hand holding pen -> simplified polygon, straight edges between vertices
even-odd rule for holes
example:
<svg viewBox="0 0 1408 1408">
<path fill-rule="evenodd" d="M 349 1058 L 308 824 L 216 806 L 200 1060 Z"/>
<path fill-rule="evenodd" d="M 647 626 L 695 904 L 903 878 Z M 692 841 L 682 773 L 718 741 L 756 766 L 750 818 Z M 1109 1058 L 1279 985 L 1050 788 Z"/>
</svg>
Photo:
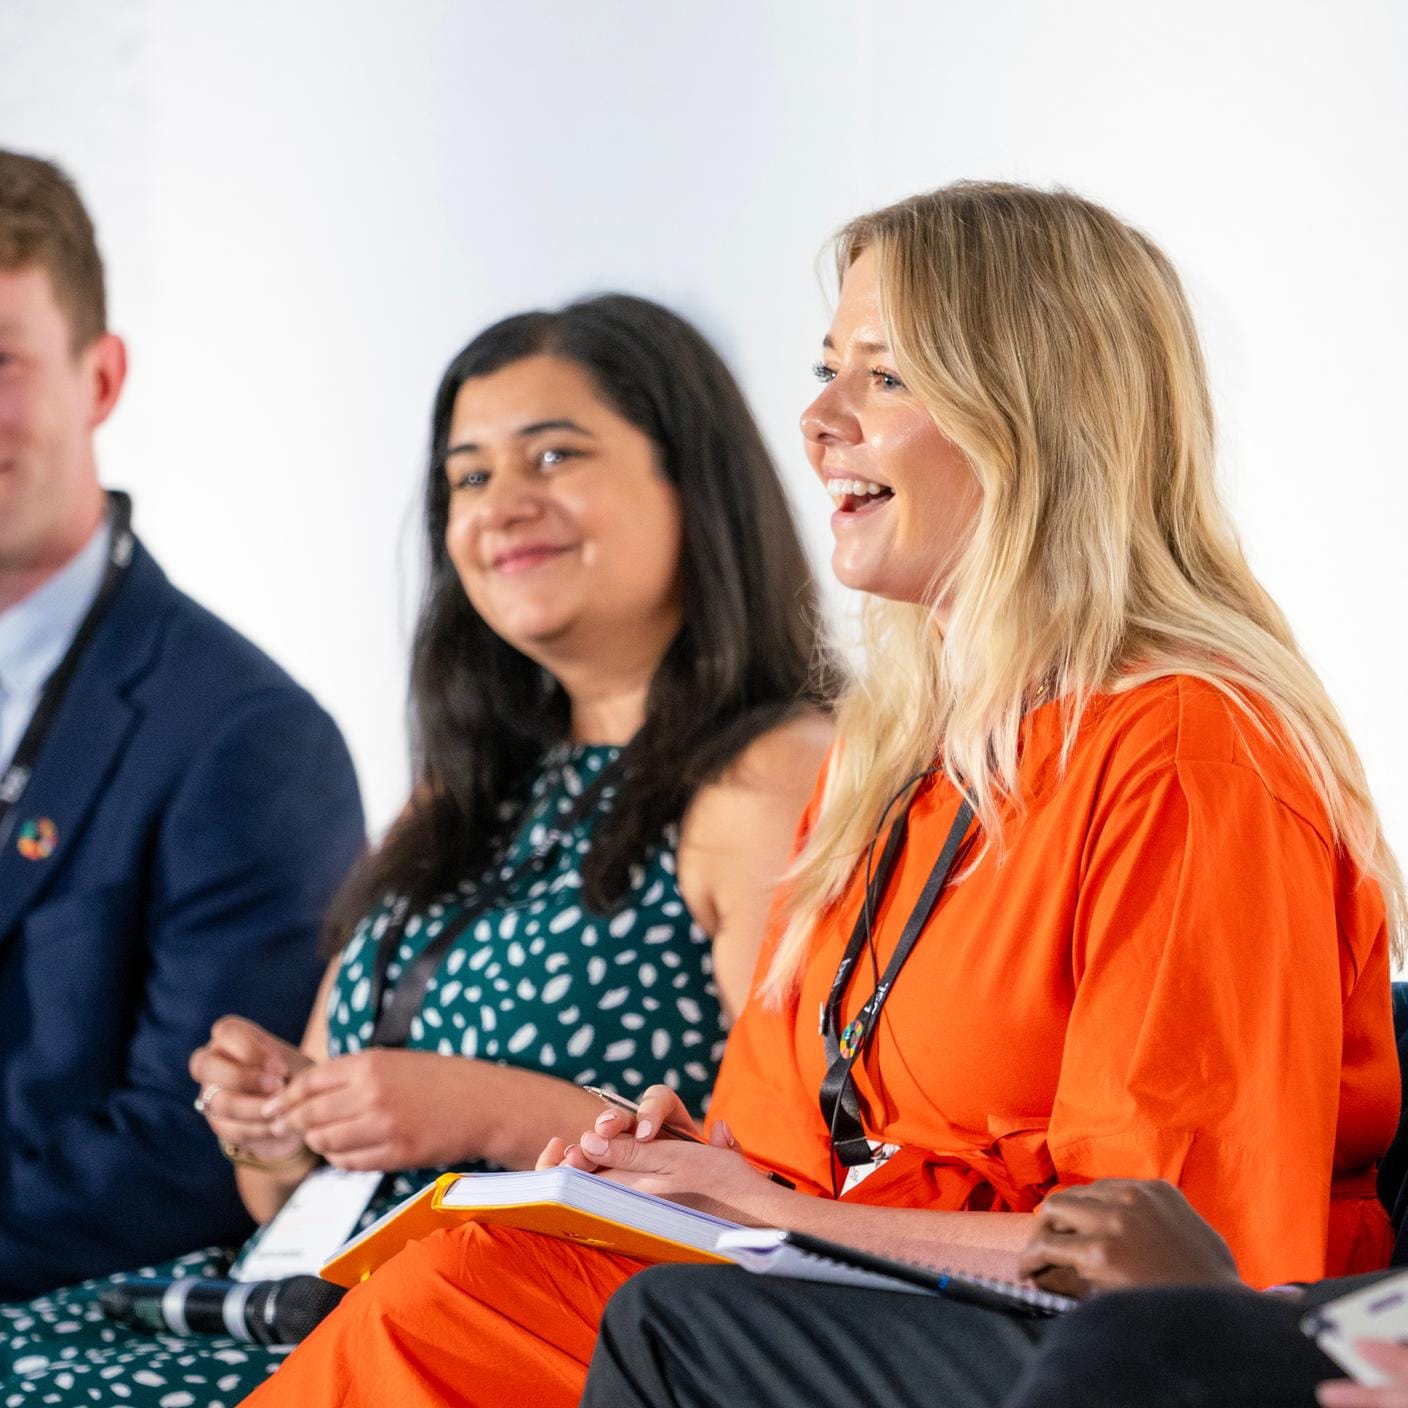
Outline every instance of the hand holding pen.
<svg viewBox="0 0 1408 1408">
<path fill-rule="evenodd" d="M 623 1142 L 630 1138 L 638 1145 L 656 1141 L 673 1141 L 742 1153 L 724 1121 L 716 1121 L 706 1139 L 675 1092 L 663 1084 L 649 1087 L 639 1104 L 617 1094 L 592 1087 L 584 1088 L 609 1107 L 598 1117 L 592 1130 L 585 1132 L 577 1144 L 569 1145 L 559 1139 L 553 1139 L 538 1160 L 538 1168 L 563 1164 L 593 1173 L 607 1167 L 619 1167 Z M 795 1185 L 780 1175 L 749 1164 L 750 1170 L 765 1174 L 772 1183 L 791 1190 Z"/>
<path fill-rule="evenodd" d="M 625 1119 L 611 1122 L 612 1136 L 632 1132 L 639 1141 L 655 1137 L 705 1144 L 711 1143 L 698 1129 L 689 1113 L 674 1092 L 663 1086 L 651 1087 L 643 1101 L 638 1103 L 618 1094 L 591 1086 L 584 1086 L 585 1091 L 609 1106 L 607 1113 L 620 1113 Z M 598 1127 L 603 1123 L 603 1117 L 598 1117 Z"/>
<path fill-rule="evenodd" d="M 653 1137 L 735 1149 L 737 1145 L 724 1121 L 716 1121 L 712 1133 L 718 1137 L 705 1138 L 699 1131 L 692 1118 L 674 1093 L 664 1086 L 652 1086 L 640 1104 L 615 1093 L 589 1086 L 583 1088 L 612 1108 L 597 1120 L 596 1132 L 608 1138 L 633 1128 L 638 1141 Z M 776 1172 L 764 1170 L 771 1181 L 787 1189 L 794 1189 L 796 1185 Z M 624 1122 L 608 1121 L 607 1115 L 619 1114 L 626 1118 Z M 679 1122 L 680 1114 L 686 1123 Z"/>
</svg>

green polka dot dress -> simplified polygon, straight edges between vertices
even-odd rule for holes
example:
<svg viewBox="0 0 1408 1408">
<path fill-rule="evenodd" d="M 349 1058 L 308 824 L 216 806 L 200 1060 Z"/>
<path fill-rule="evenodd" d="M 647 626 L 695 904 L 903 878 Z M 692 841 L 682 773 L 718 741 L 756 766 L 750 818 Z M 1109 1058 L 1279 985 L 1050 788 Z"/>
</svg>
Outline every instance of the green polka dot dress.
<svg viewBox="0 0 1408 1408">
<path fill-rule="evenodd" d="M 723 1015 L 712 973 L 710 940 L 688 914 L 677 884 L 673 827 L 631 868 L 629 893 L 609 916 L 590 912 L 582 898 L 580 869 L 595 824 L 614 804 L 615 786 L 596 782 L 619 750 L 596 746 L 560 747 L 546 755 L 524 805 L 505 809 L 504 822 L 517 830 L 494 866 L 409 920 L 387 970 L 388 996 L 401 974 L 468 905 L 476 915 L 442 957 L 409 1030 L 408 1048 L 495 1061 L 637 1096 L 650 1084 L 664 1081 L 696 1111 L 707 1101 L 724 1045 Z M 103 1287 L 132 1277 L 227 1275 L 235 1252 L 209 1249 L 166 1264 L 57 1291 L 26 1303 L 0 1306 L 0 1408 L 122 1404 L 137 1408 L 232 1408 L 280 1363 L 281 1353 L 215 1335 L 187 1338 L 145 1334 L 105 1321 L 97 1301 Z M 390 900 L 361 924 L 342 952 L 328 1007 L 329 1047 L 334 1056 L 361 1050 L 371 1040 L 373 969 L 378 945 L 393 931 Z M 363 1226 L 443 1169 L 388 1173 L 363 1219 Z M 593 798 L 585 816 L 578 817 L 584 792 Z"/>
</svg>

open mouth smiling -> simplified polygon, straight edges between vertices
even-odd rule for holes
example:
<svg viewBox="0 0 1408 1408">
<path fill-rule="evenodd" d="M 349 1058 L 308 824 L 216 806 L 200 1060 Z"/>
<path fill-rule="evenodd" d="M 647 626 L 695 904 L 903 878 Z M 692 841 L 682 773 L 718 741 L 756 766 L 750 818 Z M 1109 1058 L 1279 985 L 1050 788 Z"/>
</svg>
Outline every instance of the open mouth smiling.
<svg viewBox="0 0 1408 1408">
<path fill-rule="evenodd" d="M 874 482 L 848 478 L 830 477 L 825 481 L 827 491 L 831 496 L 840 514 L 856 514 L 877 509 L 894 496 L 893 490 L 885 485 Z"/>
</svg>

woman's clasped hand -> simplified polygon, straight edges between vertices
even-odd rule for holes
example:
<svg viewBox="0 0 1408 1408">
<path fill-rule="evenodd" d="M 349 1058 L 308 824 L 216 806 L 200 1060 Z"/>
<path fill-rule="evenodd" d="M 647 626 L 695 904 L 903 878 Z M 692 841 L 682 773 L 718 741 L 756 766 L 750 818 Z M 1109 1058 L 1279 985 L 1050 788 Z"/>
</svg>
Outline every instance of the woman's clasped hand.
<svg viewBox="0 0 1408 1408">
<path fill-rule="evenodd" d="M 474 1104 L 476 1068 L 461 1059 L 432 1052 L 370 1048 L 306 1066 L 260 1108 L 275 1136 L 297 1138 L 335 1167 L 351 1170 L 376 1170 L 430 1167 L 454 1162 L 471 1141 L 466 1129 Z"/>
<path fill-rule="evenodd" d="M 221 1143 L 257 1159 L 277 1163 L 296 1156 L 307 1144 L 299 1131 L 278 1127 L 266 1107 L 290 1081 L 313 1066 L 313 1060 L 296 1047 L 266 1031 L 256 1023 L 237 1016 L 225 1016 L 213 1025 L 209 1041 L 191 1054 L 188 1072 L 202 1089 L 196 1103 Z"/>
</svg>

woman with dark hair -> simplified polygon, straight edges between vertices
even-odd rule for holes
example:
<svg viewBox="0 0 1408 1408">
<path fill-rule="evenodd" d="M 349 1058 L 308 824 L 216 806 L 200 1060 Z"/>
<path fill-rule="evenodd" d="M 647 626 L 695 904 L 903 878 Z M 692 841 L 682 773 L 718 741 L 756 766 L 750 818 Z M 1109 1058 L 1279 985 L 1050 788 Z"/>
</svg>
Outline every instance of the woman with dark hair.
<svg viewBox="0 0 1408 1408">
<path fill-rule="evenodd" d="M 202 1108 L 232 1162 L 250 1214 L 266 1223 L 320 1165 L 366 1175 L 366 1222 L 447 1167 L 530 1167 L 548 1138 L 582 1128 L 601 1108 L 585 1083 L 636 1096 L 660 1082 L 701 1112 L 713 1083 L 729 1018 L 741 1008 L 775 885 L 826 744 L 836 669 L 818 639 L 816 593 L 778 478 L 740 392 L 718 355 L 691 325 L 648 301 L 614 294 L 502 321 L 476 338 L 451 363 L 436 395 L 425 513 L 430 572 L 414 646 L 411 693 L 417 759 L 414 797 L 381 845 L 349 877 L 328 921 L 334 957 L 300 1050 L 236 1016 L 223 1019 L 190 1061 Z M 172 1341 L 103 1324 L 97 1298 L 104 1281 L 8 1311 L 9 1381 L 78 1404 L 98 1382 L 130 1404 L 236 1402 L 279 1363 L 275 1353 L 222 1338 Z M 200 1252 L 162 1274 L 222 1275 L 229 1258 Z"/>
</svg>

